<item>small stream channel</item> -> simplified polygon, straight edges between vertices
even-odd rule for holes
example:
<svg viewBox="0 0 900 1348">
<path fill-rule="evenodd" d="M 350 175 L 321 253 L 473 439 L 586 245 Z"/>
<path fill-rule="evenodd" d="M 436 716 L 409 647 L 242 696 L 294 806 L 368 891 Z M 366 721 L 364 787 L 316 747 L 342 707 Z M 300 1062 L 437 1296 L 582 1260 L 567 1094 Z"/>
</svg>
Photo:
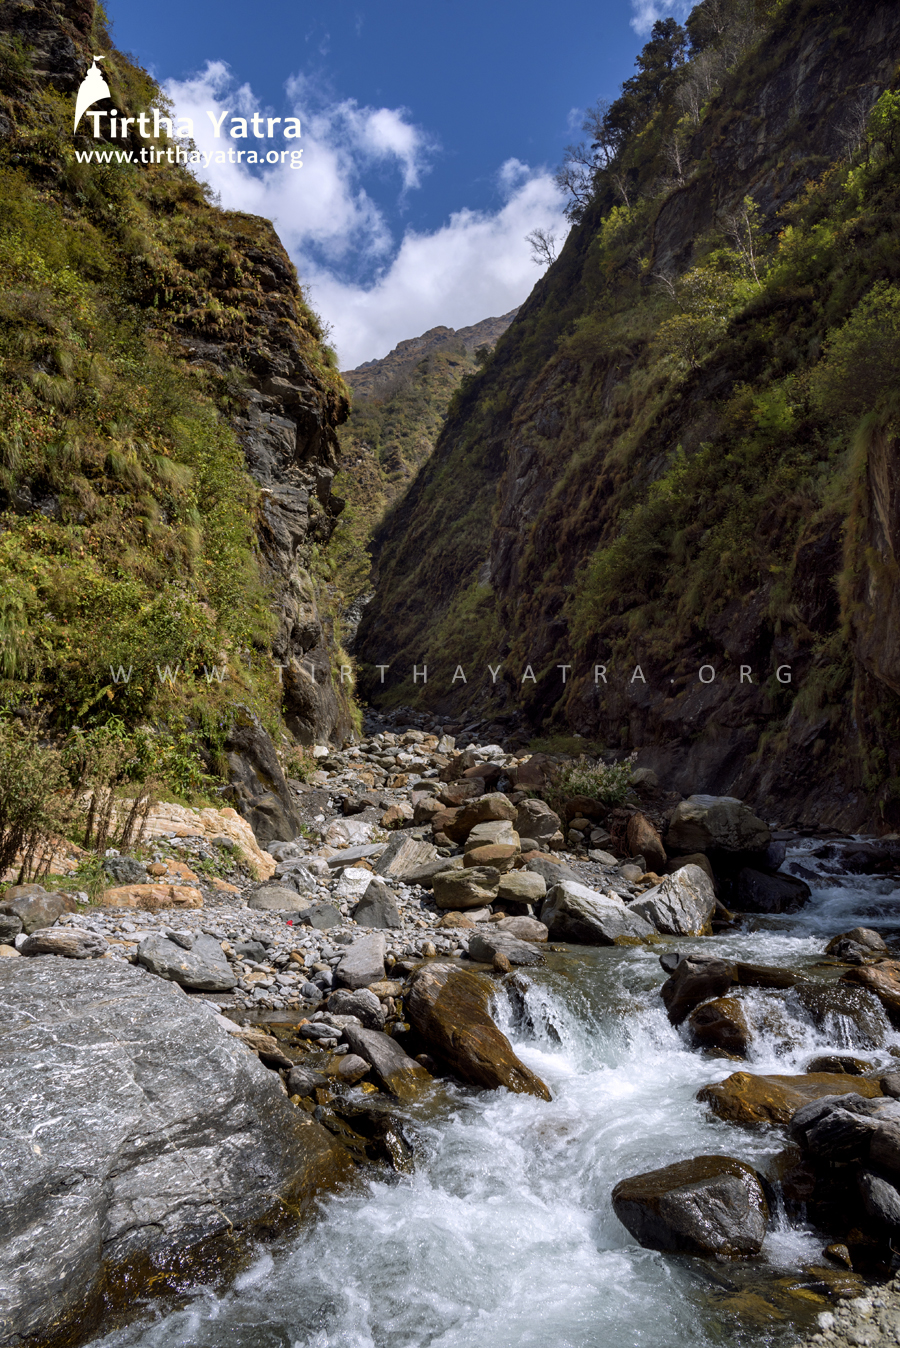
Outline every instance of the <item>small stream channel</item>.
<svg viewBox="0 0 900 1348">
<path fill-rule="evenodd" d="M 521 1057 L 551 1086 L 552 1104 L 524 1096 L 448 1087 L 439 1110 L 425 1103 L 416 1111 L 425 1154 L 414 1175 L 377 1181 L 324 1202 L 317 1222 L 261 1250 L 226 1292 L 197 1288 L 178 1309 L 156 1310 L 93 1344 L 98 1348 L 423 1348 L 680 1348 L 684 1346 L 790 1344 L 824 1306 L 828 1286 L 860 1285 L 822 1259 L 823 1237 L 776 1216 L 760 1259 L 739 1265 L 663 1255 L 639 1248 L 612 1212 L 610 1192 L 620 1178 L 703 1153 L 736 1155 L 764 1170 L 785 1144 L 778 1130 L 748 1131 L 719 1121 L 695 1098 L 698 1088 L 741 1069 L 741 1063 L 702 1056 L 668 1023 L 658 993 L 664 977 L 657 957 L 666 948 L 700 949 L 754 962 L 809 969 L 821 956 L 826 938 L 857 925 L 872 925 L 887 937 L 900 926 L 895 882 L 882 878 L 841 875 L 839 859 L 811 855 L 823 845 L 809 843 L 790 851 L 785 869 L 815 874 L 812 901 L 795 917 L 748 918 L 742 932 L 626 950 L 571 947 L 497 993 L 497 1017 Z M 897 1064 L 889 1049 L 900 1041 L 874 1000 L 861 1024 L 832 1014 L 815 1018 L 789 993 L 751 992 L 747 1013 L 756 1034 L 746 1069 L 755 1072 L 802 1072 L 813 1054 L 851 1049 L 876 1064 Z"/>
</svg>

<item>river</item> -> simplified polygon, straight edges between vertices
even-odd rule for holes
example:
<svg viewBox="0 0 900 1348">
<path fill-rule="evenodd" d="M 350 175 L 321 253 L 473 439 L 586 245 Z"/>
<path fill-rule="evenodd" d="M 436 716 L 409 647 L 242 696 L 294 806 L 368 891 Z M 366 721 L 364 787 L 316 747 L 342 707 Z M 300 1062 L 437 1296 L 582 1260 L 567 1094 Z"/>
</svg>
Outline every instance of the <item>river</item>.
<svg viewBox="0 0 900 1348">
<path fill-rule="evenodd" d="M 511 990 L 497 991 L 496 1015 L 522 1059 L 548 1083 L 554 1100 L 442 1086 L 442 1107 L 426 1103 L 415 1111 L 424 1153 L 414 1175 L 378 1180 L 325 1201 L 315 1222 L 259 1251 L 226 1291 L 198 1287 L 178 1307 L 150 1308 L 127 1327 L 94 1341 L 94 1348 L 445 1348 L 657 1348 L 787 1344 L 823 1309 L 822 1236 L 788 1223 L 777 1211 L 760 1259 L 738 1266 L 667 1256 L 639 1248 L 612 1212 L 610 1192 L 620 1178 L 699 1154 L 729 1154 L 765 1169 L 785 1143 L 777 1130 L 750 1132 L 719 1121 L 695 1097 L 701 1085 L 723 1079 L 742 1065 L 701 1055 L 668 1022 L 659 999 L 661 950 L 678 947 L 804 969 L 821 957 L 825 938 L 858 925 L 874 925 L 886 936 L 900 924 L 893 881 L 842 875 L 834 857 L 812 855 L 822 844 L 808 843 L 791 851 L 785 869 L 814 874 L 812 900 L 800 915 L 746 919 L 743 930 L 723 936 L 629 949 L 570 947 L 565 954 L 549 954 L 546 968 L 514 975 Z M 868 1031 L 832 1015 L 816 1026 L 791 993 L 751 992 L 748 1013 L 756 1035 L 747 1068 L 756 1072 L 800 1072 L 814 1053 L 850 1048 L 876 1064 L 897 1065 L 888 1048 L 900 1042 L 873 1001 Z"/>
</svg>

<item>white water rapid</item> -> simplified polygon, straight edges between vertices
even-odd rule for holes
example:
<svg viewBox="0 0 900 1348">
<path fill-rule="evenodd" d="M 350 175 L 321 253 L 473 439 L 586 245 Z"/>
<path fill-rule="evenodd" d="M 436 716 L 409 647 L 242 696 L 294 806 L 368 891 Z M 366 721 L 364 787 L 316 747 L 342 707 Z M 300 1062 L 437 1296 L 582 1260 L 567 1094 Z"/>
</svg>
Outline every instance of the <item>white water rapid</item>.
<svg viewBox="0 0 900 1348">
<path fill-rule="evenodd" d="M 442 1108 L 420 1108 L 417 1126 L 425 1144 L 415 1175 L 374 1182 L 325 1202 L 316 1221 L 262 1249 L 226 1291 L 197 1287 L 176 1307 L 148 1308 L 139 1320 L 94 1342 L 95 1348 L 483 1348 L 670 1348 L 789 1343 L 824 1303 L 809 1292 L 808 1265 L 822 1265 L 822 1237 L 777 1218 L 759 1260 L 738 1266 L 661 1255 L 639 1247 L 614 1216 L 609 1193 L 620 1178 L 703 1153 L 733 1154 L 763 1169 L 785 1144 L 775 1130 L 752 1132 L 718 1121 L 694 1098 L 701 1085 L 721 1080 L 742 1065 L 700 1055 L 668 1022 L 659 999 L 661 950 L 679 947 L 802 969 L 820 959 L 827 937 L 857 925 L 874 925 L 885 933 L 900 926 L 899 891 L 881 878 L 845 876 L 811 844 L 792 853 L 786 869 L 814 872 L 812 901 L 799 916 L 748 919 L 745 930 L 720 937 L 623 950 L 576 947 L 548 957 L 547 968 L 516 975 L 510 992 L 498 991 L 497 1016 L 521 1057 L 550 1085 L 553 1101 L 449 1087 Z M 876 1063 L 897 1064 L 888 1050 L 900 1040 L 873 1001 L 860 1022 L 807 1011 L 788 993 L 751 993 L 748 1011 L 755 1033 L 748 1071 L 801 1072 L 813 1054 L 848 1048 Z"/>
</svg>

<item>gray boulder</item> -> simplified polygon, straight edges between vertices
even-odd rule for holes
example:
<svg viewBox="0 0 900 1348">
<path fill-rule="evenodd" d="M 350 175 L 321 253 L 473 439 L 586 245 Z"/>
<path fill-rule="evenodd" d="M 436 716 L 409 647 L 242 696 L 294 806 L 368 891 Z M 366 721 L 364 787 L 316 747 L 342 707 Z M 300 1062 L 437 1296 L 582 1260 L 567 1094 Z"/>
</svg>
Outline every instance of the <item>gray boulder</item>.
<svg viewBox="0 0 900 1348">
<path fill-rule="evenodd" d="M 655 929 L 640 915 L 629 909 L 617 896 L 601 894 L 580 883 L 565 882 L 556 885 L 551 889 L 541 909 L 540 920 L 548 927 L 550 939 L 584 944 L 609 945 L 622 938 L 641 939 L 653 934 Z"/>
<path fill-rule="evenodd" d="M 147 869 L 145 864 L 127 856 L 118 856 L 116 857 L 105 857 L 103 861 L 103 869 L 111 878 L 115 885 L 128 885 L 138 883 L 146 883 L 148 879 Z"/>
<path fill-rule="evenodd" d="M 0 944 L 11 944 L 14 940 L 23 930 L 22 921 L 17 915 L 0 913 Z"/>
<path fill-rule="evenodd" d="M 68 895 L 48 892 L 36 885 L 12 886 L 6 891 L 0 904 L 0 914 L 18 917 L 23 931 L 27 934 L 37 930 L 51 927 L 64 913 L 76 911 L 76 904 Z"/>
<path fill-rule="evenodd" d="M 500 873 L 496 868 L 487 866 L 474 866 L 464 869 L 448 869 L 436 874 L 432 881 L 436 905 L 439 909 L 462 911 L 491 904 L 498 894 L 500 882 Z"/>
<path fill-rule="evenodd" d="M 267 883 L 258 887 L 252 892 L 247 901 L 249 908 L 259 911 L 294 912 L 302 911 L 310 906 L 310 901 L 300 896 L 297 890 L 282 883 Z"/>
<path fill-rule="evenodd" d="M 669 849 L 685 853 L 714 851 L 735 852 L 764 852 L 772 839 L 767 826 L 753 814 L 751 810 L 737 798 L 705 795 L 694 795 L 679 803 L 672 815 L 666 837 L 666 844 Z"/>
<path fill-rule="evenodd" d="M 356 905 L 352 913 L 353 918 L 359 926 L 394 930 L 402 928 L 402 918 L 394 894 L 380 878 L 376 877 L 370 881 L 362 897 Z"/>
<path fill-rule="evenodd" d="M 405 878 L 408 873 L 416 870 L 438 859 L 437 848 L 432 844 L 412 838 L 398 831 L 390 840 L 375 866 L 376 874 L 385 877 Z"/>
<path fill-rule="evenodd" d="M 548 890 L 557 884 L 565 882 L 577 883 L 583 883 L 582 878 L 573 868 L 563 863 L 555 861 L 548 856 L 541 856 L 527 861 L 524 867 L 525 872 L 534 874 L 542 877 Z"/>
<path fill-rule="evenodd" d="M 631 911 L 639 915 L 664 934 L 697 936 L 709 933 L 711 919 L 716 907 L 716 899 L 712 882 L 699 866 L 687 865 L 655 886 L 630 905 Z"/>
<path fill-rule="evenodd" d="M 491 964 L 498 953 L 506 956 L 511 964 L 517 966 L 530 966 L 544 964 L 544 956 L 536 944 L 518 938 L 511 933 L 497 930 L 495 924 L 491 924 L 490 930 L 474 932 L 468 942 L 468 954 L 470 959 Z"/>
<path fill-rule="evenodd" d="M 385 1090 L 399 1099 L 413 1099 L 432 1078 L 424 1067 L 406 1054 L 396 1041 L 380 1031 L 347 1025 L 344 1030 L 344 1036 L 352 1053 L 362 1058 L 371 1066 L 376 1077 Z"/>
<path fill-rule="evenodd" d="M 861 1169 L 857 1176 L 857 1183 L 864 1207 L 869 1216 L 894 1232 L 900 1231 L 900 1193 L 892 1183 L 868 1169 Z"/>
<path fill-rule="evenodd" d="M 352 989 L 367 988 L 370 984 L 383 980 L 385 976 L 385 938 L 379 931 L 357 939 L 348 947 L 335 972 L 335 981 L 340 986 Z"/>
<path fill-rule="evenodd" d="M 617 1217 L 642 1246 L 655 1250 L 736 1258 L 758 1254 L 765 1237 L 769 1213 L 763 1185 L 757 1173 L 746 1162 L 722 1156 L 703 1156 L 626 1179 L 616 1185 L 611 1196 Z"/>
<path fill-rule="evenodd" d="M 534 840 L 538 845 L 545 844 L 561 830 L 562 824 L 560 817 L 544 801 L 537 799 L 526 799 L 520 803 L 515 823 L 515 830 L 522 837 Z"/>
<path fill-rule="evenodd" d="M 0 960 L 0 1166 L 6 1181 L 0 1189 L 0 1285 L 3 1289 L 3 1337 L 6 1342 L 58 1340 L 64 1332 L 75 1338 L 111 1305 L 130 1304 L 153 1291 L 167 1275 L 203 1277 L 214 1237 L 248 1242 L 288 1207 L 301 1206 L 354 1172 L 343 1147 L 305 1112 L 290 1105 L 278 1077 L 217 1023 L 206 1007 L 190 1001 L 177 988 L 130 965 L 114 961 Z"/>
<path fill-rule="evenodd" d="M 19 947 L 21 956 L 53 955 L 71 959 L 86 959 L 103 957 L 109 949 L 107 941 L 99 934 L 74 927 L 58 927 L 42 930 L 37 930 L 26 937 Z"/>
<path fill-rule="evenodd" d="M 338 909 L 331 904 L 324 902 L 318 902 L 301 909 L 299 913 L 300 924 L 322 931 L 327 930 L 341 923 L 341 915 Z"/>
<path fill-rule="evenodd" d="M 736 907 L 741 910 L 764 913 L 791 913 L 799 911 L 811 896 L 810 887 L 801 879 L 788 875 L 763 872 L 746 866 L 741 871 L 738 878 Z"/>
<path fill-rule="evenodd" d="M 224 991 L 232 989 L 237 981 L 225 957 L 220 945 L 214 938 L 204 935 L 197 936 L 189 949 L 162 935 L 151 935 L 143 940 L 137 950 L 137 961 L 159 977 L 197 991 Z"/>
<path fill-rule="evenodd" d="M 382 1030 L 385 1022 L 385 1012 L 378 997 L 366 987 L 354 990 L 338 989 L 329 996 L 327 1004 L 328 1012 L 335 1015 L 355 1016 L 365 1028 Z"/>
<path fill-rule="evenodd" d="M 504 918 L 494 924 L 496 930 L 512 935 L 521 941 L 543 943 L 548 940 L 548 929 L 544 924 L 536 919 L 526 916 L 513 916 Z"/>
</svg>

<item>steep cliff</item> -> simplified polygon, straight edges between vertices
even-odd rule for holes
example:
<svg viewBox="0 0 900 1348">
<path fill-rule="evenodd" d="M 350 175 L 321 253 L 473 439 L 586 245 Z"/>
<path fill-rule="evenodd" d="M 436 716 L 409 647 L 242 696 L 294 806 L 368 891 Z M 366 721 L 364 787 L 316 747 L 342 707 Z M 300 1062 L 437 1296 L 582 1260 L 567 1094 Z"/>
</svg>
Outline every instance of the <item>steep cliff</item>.
<svg viewBox="0 0 900 1348">
<path fill-rule="evenodd" d="M 504 718 L 511 727 L 569 727 L 615 748 L 635 748 L 677 788 L 735 792 L 798 821 L 893 824 L 900 818 L 896 663 L 896 370 L 900 358 L 895 221 L 900 198 L 898 101 L 890 93 L 900 55 L 900 14 L 892 3 L 855 7 L 846 0 L 788 0 L 778 5 L 730 5 L 732 14 L 752 18 L 710 97 L 694 98 L 705 60 L 700 42 L 687 66 L 665 78 L 647 111 L 600 168 L 559 260 L 541 280 L 478 377 L 458 394 L 436 452 L 377 536 L 378 588 L 360 627 L 358 649 L 372 698 Z"/>
<path fill-rule="evenodd" d="M 97 53 L 112 95 L 95 106 L 135 118 L 166 107 L 155 82 L 111 46 L 100 10 L 89 0 L 10 1 L 0 8 L 0 564 L 0 651 L 4 703 L 39 707 L 55 726 L 150 722 L 156 729 L 162 775 L 183 788 L 198 776 L 201 761 L 227 778 L 240 805 L 284 783 L 262 727 L 281 737 L 285 724 L 302 743 L 350 733 L 354 711 L 331 676 L 338 654 L 320 562 L 343 503 L 330 491 L 338 458 L 337 426 L 348 412 L 348 394 L 287 255 L 269 221 L 219 209 L 187 167 L 167 161 L 174 142 L 162 135 L 163 163 L 137 162 L 147 143 L 131 125 L 124 136 L 96 140 L 86 119 L 73 137 L 74 93 Z"/>
</svg>

